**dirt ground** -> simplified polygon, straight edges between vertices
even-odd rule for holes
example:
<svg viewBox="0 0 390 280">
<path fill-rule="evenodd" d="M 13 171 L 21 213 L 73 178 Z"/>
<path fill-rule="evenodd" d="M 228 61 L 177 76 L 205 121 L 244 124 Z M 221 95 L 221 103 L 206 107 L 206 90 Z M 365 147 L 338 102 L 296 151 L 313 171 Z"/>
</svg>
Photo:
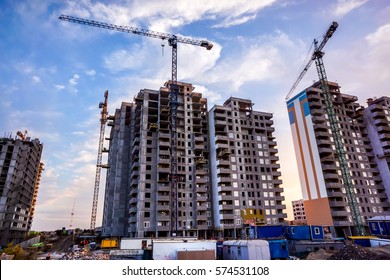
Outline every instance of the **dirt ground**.
<svg viewBox="0 0 390 280">
<path fill-rule="evenodd" d="M 326 251 L 322 249 L 311 253 L 307 256 L 306 260 L 390 260 L 390 245 L 381 246 L 373 247 L 364 247 L 354 244 L 344 246 L 341 250 L 334 252 L 336 251 Z"/>
<path fill-rule="evenodd" d="M 48 251 L 51 253 L 56 253 L 54 252 L 63 253 L 68 252 L 71 245 L 73 245 L 73 236 L 71 235 L 67 236 L 64 236 L 59 238 L 59 240 L 55 243 L 54 243 L 52 248 Z"/>
</svg>

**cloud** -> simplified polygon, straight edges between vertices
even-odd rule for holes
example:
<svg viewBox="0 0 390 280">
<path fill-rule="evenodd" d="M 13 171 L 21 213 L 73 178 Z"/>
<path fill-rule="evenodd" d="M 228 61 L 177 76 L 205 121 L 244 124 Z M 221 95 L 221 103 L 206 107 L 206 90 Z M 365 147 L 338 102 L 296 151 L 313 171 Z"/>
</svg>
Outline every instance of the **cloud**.
<svg viewBox="0 0 390 280">
<path fill-rule="evenodd" d="M 230 39 L 235 42 L 237 50 L 230 54 L 225 54 L 223 59 L 213 68 L 208 72 L 204 78 L 203 83 L 220 84 L 226 84 L 226 89 L 232 92 L 238 92 L 243 84 L 254 82 L 273 82 L 280 81 L 286 73 L 288 66 L 287 60 L 291 63 L 291 59 L 285 55 L 287 48 L 292 55 L 296 54 L 299 49 L 299 45 L 291 41 L 285 33 L 277 31 L 273 34 L 268 36 L 261 36 L 254 38 L 234 38 Z"/>
<path fill-rule="evenodd" d="M 78 81 L 80 77 L 78 76 L 80 75 L 74 74 L 73 76 L 69 81 L 70 84 L 74 86 L 78 84 Z"/>
<path fill-rule="evenodd" d="M 83 131 L 75 131 L 71 133 L 73 134 L 71 135 L 82 135 L 83 136 L 87 134 Z"/>
<path fill-rule="evenodd" d="M 65 227 L 69 227 L 71 209 L 75 200 L 75 213 L 73 225 L 77 227 L 86 228 L 89 226 L 96 168 L 96 160 L 99 135 L 98 126 L 98 120 L 92 112 L 88 118 L 96 122 L 89 121 L 89 126 L 84 126 L 82 131 L 78 130 L 71 132 L 71 142 L 61 142 L 53 143 L 54 139 L 47 138 L 46 133 L 42 139 L 47 140 L 44 150 L 42 160 L 45 164 L 46 168 L 43 174 L 41 186 L 39 191 L 37 212 L 34 219 L 33 228 L 37 230 L 47 230 L 48 223 L 51 229 Z M 99 193 L 99 201 L 98 210 L 102 209 L 104 194 L 105 173 L 102 169 Z M 101 223 L 101 212 L 96 220 L 98 225 Z M 105 154 L 102 162 L 106 162 Z M 64 213 L 69 213 L 69 215 L 64 215 Z M 75 127 L 79 126 L 75 123 Z"/>
<path fill-rule="evenodd" d="M 373 33 L 366 36 L 366 39 L 370 46 L 374 48 L 376 48 L 384 44 L 390 43 L 390 37 L 389 39 L 390 31 L 390 24 L 387 24 L 380 27 Z"/>
<path fill-rule="evenodd" d="M 39 76 L 35 76 L 35 74 L 32 78 L 34 82 L 34 83 L 38 83 L 42 80 L 41 79 Z"/>
<path fill-rule="evenodd" d="M 147 47 L 142 47 L 139 45 L 133 45 L 129 51 L 125 50 L 119 50 L 115 51 L 108 56 L 104 58 L 104 66 L 113 72 L 119 72 L 125 70 L 130 70 L 139 68 L 143 68 L 144 63 L 147 56 L 148 56 Z"/>
<path fill-rule="evenodd" d="M 15 66 L 14 66 L 17 71 L 23 74 L 29 74 L 33 72 L 34 71 L 34 67 L 31 65 L 27 63 L 23 62 L 19 63 L 16 63 Z"/>
<path fill-rule="evenodd" d="M 370 34 L 365 38 L 367 42 L 368 46 L 367 55 L 367 60 L 369 60 L 369 64 L 375 65 L 370 70 L 376 73 L 377 78 L 381 81 L 385 82 L 390 79 L 390 71 L 388 66 L 390 62 L 390 51 L 389 47 L 390 43 L 390 24 L 386 24 L 378 28 L 374 33 Z"/>
<path fill-rule="evenodd" d="M 369 0 L 338 0 L 337 3 L 336 10 L 335 8 L 334 14 L 341 17 L 347 14 L 353 10 L 358 8 L 365 4 Z"/>
<path fill-rule="evenodd" d="M 360 97 L 358 103 L 364 105 L 367 98 L 377 97 L 389 95 L 388 84 L 390 77 L 390 70 L 388 66 L 390 63 L 390 50 L 388 47 L 390 43 L 390 23 L 379 27 L 365 37 L 352 40 L 342 49 L 328 50 L 325 56 L 326 69 L 329 80 L 336 81 L 340 84 L 342 92 Z"/>
<path fill-rule="evenodd" d="M 57 90 L 64 90 L 65 88 L 65 86 L 64 85 L 56 84 L 54 85 Z"/>
<path fill-rule="evenodd" d="M 218 28 L 222 27 L 225 28 L 236 25 L 239 25 L 255 19 L 256 18 L 256 14 L 252 15 L 244 16 L 237 18 L 227 18 L 220 23 L 212 26 L 214 28 Z"/>
<path fill-rule="evenodd" d="M 91 70 L 87 70 L 86 69 L 85 74 L 89 76 L 94 76 L 96 73 L 97 72 L 93 69 L 89 69 Z"/>
<path fill-rule="evenodd" d="M 202 93 L 202 97 L 207 98 L 208 102 L 208 104 L 209 110 L 213 105 L 217 104 L 216 102 L 220 100 L 222 98 L 221 94 L 218 93 L 211 90 L 206 87 L 201 85 L 193 84 L 193 85 L 195 88 L 195 92 L 199 92 Z"/>
<path fill-rule="evenodd" d="M 214 1 L 204 0 L 199 0 L 195 1 L 189 0 L 184 0 L 180 1 L 174 0 L 170 0 L 162 1 L 158 0 L 140 1 L 122 1 L 119 3 L 112 3 L 108 4 L 100 3 L 96 3 L 89 0 L 83 1 L 69 1 L 67 6 L 63 11 L 64 14 L 73 15 L 121 25 L 127 25 L 134 26 L 147 25 L 151 30 L 162 31 L 167 31 L 172 28 L 181 26 L 204 19 L 208 19 L 217 22 L 215 26 L 225 27 L 244 23 L 252 19 L 262 10 L 272 5 L 278 1 L 274 0 L 237 0 L 233 1 L 227 0 Z"/>
<path fill-rule="evenodd" d="M 76 94 L 78 91 L 77 87 L 76 87 L 78 84 L 78 80 L 79 82 L 80 76 L 78 74 L 74 74 L 72 78 L 70 79 L 69 80 L 69 91 L 72 93 Z"/>
</svg>

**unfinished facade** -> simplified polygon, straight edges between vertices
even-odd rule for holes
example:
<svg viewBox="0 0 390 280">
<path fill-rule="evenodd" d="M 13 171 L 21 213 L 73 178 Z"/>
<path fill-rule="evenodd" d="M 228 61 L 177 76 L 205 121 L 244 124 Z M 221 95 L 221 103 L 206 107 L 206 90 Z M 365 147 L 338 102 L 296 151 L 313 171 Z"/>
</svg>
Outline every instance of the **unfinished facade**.
<svg viewBox="0 0 390 280">
<path fill-rule="evenodd" d="M 354 233 L 350 207 L 347 201 L 346 191 L 342 182 L 341 171 L 328 118 L 320 84 L 318 82 L 287 101 L 287 105 L 301 184 L 305 210 L 308 224 L 330 226 L 335 236 L 343 237 Z M 341 93 L 338 83 L 328 82 L 330 92 L 332 97 L 333 103 L 345 149 L 346 156 L 349 163 L 349 169 L 360 214 L 366 227 L 366 219 L 389 210 L 389 206 L 380 174 L 378 169 L 370 140 L 364 132 L 365 127 L 357 97 Z"/>
<path fill-rule="evenodd" d="M 303 199 L 298 200 L 292 201 L 292 207 L 294 219 L 296 221 L 301 221 L 305 222 L 306 220 L 306 216 L 304 206 Z"/>
<path fill-rule="evenodd" d="M 122 102 L 121 108 L 116 110 L 114 115 L 108 117 L 108 124 L 111 128 L 110 135 L 105 139 L 109 141 L 109 149 L 103 149 L 103 152 L 109 152 L 107 171 L 104 204 L 103 212 L 102 231 L 102 236 L 127 236 L 128 222 L 128 199 L 129 193 L 128 189 L 130 182 L 129 171 L 131 167 L 131 159 L 130 155 L 131 149 L 131 139 L 133 139 L 134 129 L 134 104 L 130 103 Z"/>
<path fill-rule="evenodd" d="M 284 199 L 280 176 L 278 158 L 272 118 L 272 114 L 253 110 L 251 100 L 236 98 L 232 97 L 227 100 L 223 106 L 217 105 L 212 108 L 209 113 L 210 133 L 210 163 L 212 179 L 214 224 L 218 236 L 238 238 L 244 238 L 246 234 L 245 229 L 249 226 L 244 224 L 240 211 L 249 209 L 261 211 L 265 216 L 265 223 L 270 224 L 281 224 L 288 215 L 283 212 L 286 206 L 282 204 Z"/>
<path fill-rule="evenodd" d="M 368 107 L 364 111 L 364 118 L 367 134 L 371 141 L 375 158 L 388 198 L 390 199 L 390 97 L 384 96 L 377 99 L 368 99 L 367 103 Z"/>
<path fill-rule="evenodd" d="M 171 122 L 170 99 L 170 83 L 168 82 L 158 91 L 145 89 L 140 91 L 135 99 L 134 136 L 131 142 L 131 156 L 129 201 L 129 225 L 128 230 L 130 237 L 158 237 L 181 236 L 208 238 L 211 234 L 212 225 L 211 208 L 211 188 L 210 190 L 208 159 L 209 155 L 208 136 L 207 101 L 200 93 L 195 93 L 192 84 L 177 82 L 179 89 L 177 119 L 177 165 L 178 181 L 177 188 L 173 189 L 170 176 L 171 172 Z M 175 201 L 176 208 L 171 207 L 173 199 Z M 177 218 L 172 220 L 172 216 Z"/>
<path fill-rule="evenodd" d="M 16 244 L 22 242 L 31 228 L 41 176 L 43 169 L 43 164 L 40 162 L 42 153 L 43 146 L 38 139 L 30 140 L 30 138 L 23 139 L 1 138 L 0 141 L 0 245 L 4 246 L 10 243 Z"/>
</svg>

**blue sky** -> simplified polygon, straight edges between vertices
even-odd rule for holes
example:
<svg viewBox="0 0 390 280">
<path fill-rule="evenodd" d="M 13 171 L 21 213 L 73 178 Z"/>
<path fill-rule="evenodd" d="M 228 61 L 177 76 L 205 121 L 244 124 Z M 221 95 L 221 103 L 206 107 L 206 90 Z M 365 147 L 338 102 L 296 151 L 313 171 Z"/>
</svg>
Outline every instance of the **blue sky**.
<svg viewBox="0 0 390 280">
<path fill-rule="evenodd" d="M 112 31 L 61 21 L 57 18 L 62 14 L 110 23 L 150 29 L 213 42 L 214 48 L 210 51 L 190 45 L 178 44 L 178 80 L 192 83 L 209 101 L 209 109 L 215 104 L 221 104 L 231 96 L 253 99 L 255 110 L 273 112 L 287 207 L 290 219 L 291 200 L 301 199 L 300 185 L 284 98 L 295 81 L 304 62 L 314 38 L 320 39 L 333 20 L 339 23 L 337 31 L 324 48 L 325 54 L 324 61 L 329 81 L 338 81 L 343 92 L 357 96 L 363 106 L 368 97 L 378 97 L 389 94 L 390 66 L 390 2 L 383 0 L 338 0 L 324 1 L 302 0 L 221 0 L 217 1 L 191 0 L 108 1 L 2 0 L 0 6 L 0 88 L 1 92 L 0 111 L 0 134 L 15 135 L 18 130 L 28 130 L 28 136 L 39 139 L 44 143 L 43 160 L 46 166 L 40 188 L 33 229 L 48 230 L 69 226 L 74 201 L 74 227 L 89 228 L 91 212 L 99 131 L 99 102 L 103 101 L 104 90 L 109 90 L 109 113 L 113 113 L 122 101 L 131 102 L 141 88 L 157 89 L 170 79 L 171 67 L 171 51 L 166 41 L 163 54 L 160 40 Z M 294 93 L 299 92 L 318 78 L 313 64 Z M 102 171 L 97 226 L 101 224 L 102 208 L 104 197 L 105 171 Z"/>
</svg>

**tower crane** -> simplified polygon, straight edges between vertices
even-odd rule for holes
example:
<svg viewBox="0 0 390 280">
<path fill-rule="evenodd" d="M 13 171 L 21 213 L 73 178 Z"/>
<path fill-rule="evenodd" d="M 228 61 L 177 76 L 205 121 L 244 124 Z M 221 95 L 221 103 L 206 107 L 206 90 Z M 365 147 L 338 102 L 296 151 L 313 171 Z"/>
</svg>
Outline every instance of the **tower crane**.
<svg viewBox="0 0 390 280">
<path fill-rule="evenodd" d="M 170 102 L 171 124 L 171 172 L 170 176 L 171 184 L 171 235 L 175 237 L 178 227 L 177 215 L 178 216 L 177 200 L 178 184 L 177 148 L 177 117 L 178 99 L 177 72 L 177 43 L 183 43 L 206 48 L 207 50 L 211 50 L 214 45 L 206 40 L 198 40 L 177 36 L 176 35 L 139 28 L 126 26 L 122 26 L 96 21 L 79 18 L 65 15 L 61 15 L 58 19 L 66 21 L 110 30 L 155 38 L 168 41 L 168 45 L 172 47 L 172 68 L 170 90 Z"/>
<path fill-rule="evenodd" d="M 332 22 L 332 23 L 324 34 L 321 42 L 319 43 L 315 38 L 314 43 L 314 50 L 310 60 L 306 65 L 291 88 L 285 99 L 287 100 L 295 89 L 311 65 L 313 61 L 315 61 L 323 97 L 325 102 L 326 112 L 328 115 L 337 155 L 340 164 L 341 174 L 347 197 L 348 204 L 350 207 L 353 223 L 357 235 L 365 235 L 365 232 L 354 190 L 354 187 L 350 176 L 350 172 L 340 130 L 333 103 L 330 91 L 323 61 L 324 52 L 322 50 L 325 45 L 335 32 L 338 26 L 338 22 Z"/>
<path fill-rule="evenodd" d="M 108 105 L 108 90 L 104 94 L 104 102 L 99 102 L 99 109 L 101 107 L 100 132 L 97 161 L 96 167 L 95 184 L 94 188 L 93 201 L 91 218 L 90 229 L 93 230 L 95 229 L 96 220 L 97 212 L 98 200 L 100 180 L 101 168 L 106 168 L 109 166 L 102 164 L 102 157 L 104 137 L 106 123 L 107 121 L 108 113 L 107 109 Z"/>
</svg>

